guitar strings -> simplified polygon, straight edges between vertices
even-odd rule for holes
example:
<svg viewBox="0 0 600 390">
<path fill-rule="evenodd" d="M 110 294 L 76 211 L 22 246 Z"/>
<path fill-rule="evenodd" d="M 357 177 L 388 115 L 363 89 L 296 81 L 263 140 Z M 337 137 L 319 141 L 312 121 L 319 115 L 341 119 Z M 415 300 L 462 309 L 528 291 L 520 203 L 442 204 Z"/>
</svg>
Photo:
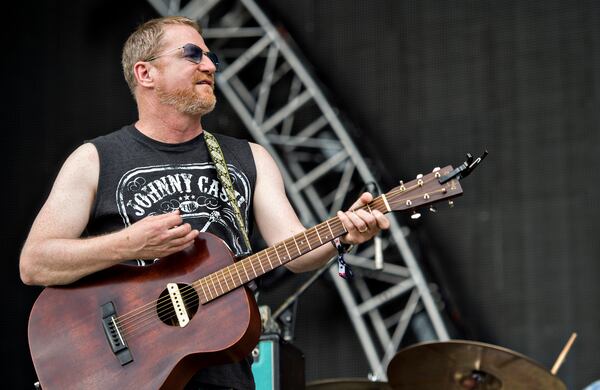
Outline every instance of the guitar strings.
<svg viewBox="0 0 600 390">
<path fill-rule="evenodd" d="M 249 281 L 260 275 L 253 266 L 253 270 L 255 274 L 254 278 L 250 278 L 247 272 L 244 262 L 252 264 L 252 258 L 249 258 L 229 266 L 193 283 L 189 286 L 183 287 L 181 291 L 182 299 L 186 300 L 189 305 L 193 305 L 200 299 L 200 292 L 193 288 L 202 287 L 204 298 L 207 302 L 232 290 L 245 283 L 238 268 L 242 267 Z M 135 313 L 128 313 L 123 315 L 117 319 L 124 333 L 131 335 L 139 329 L 146 327 L 148 321 L 155 320 L 154 303 L 150 303 L 145 310 L 135 310 Z M 267 272 L 264 267 L 269 262 L 270 269 L 274 269 L 269 251 L 277 253 L 277 248 L 282 246 L 287 247 L 284 241 L 254 255 L 259 261 L 263 273 Z M 156 311 L 159 318 L 163 315 L 170 317 L 175 313 L 169 296 L 165 296 L 158 300 Z M 317 231 L 309 231 L 312 229 L 322 229 L 326 223 L 322 223 L 313 228 L 309 229 L 308 236 L 318 235 Z M 337 230 L 339 227 L 343 226 L 339 220 L 333 220 L 328 228 L 331 229 L 331 225 Z M 235 267 L 235 273 L 238 275 L 239 285 L 234 278 L 231 266 Z M 317 247 L 303 244 L 300 240 L 300 244 L 305 250 Z M 304 252 L 298 248 L 298 252 L 293 258 L 301 256 Z M 232 286 L 227 282 L 227 271 L 229 274 Z M 210 299 L 207 295 L 204 286 L 211 294 Z M 216 288 L 215 279 L 219 285 L 221 292 Z M 213 288 L 210 287 L 209 283 L 213 283 Z M 263 253 L 267 256 L 261 259 Z M 306 232 L 301 233 L 306 237 Z M 297 239 L 295 245 L 298 246 Z M 291 255 L 287 261 L 291 260 Z M 225 289 L 223 286 L 223 281 L 225 284 Z M 289 251 L 286 250 L 289 256 Z"/>
<path fill-rule="evenodd" d="M 146 310 L 145 316 L 137 316 L 135 324 L 127 323 L 124 321 L 120 321 L 123 329 L 123 332 L 131 336 L 139 330 L 146 327 L 150 322 L 148 321 L 155 319 L 153 311 Z M 188 305 L 193 305 L 200 299 L 199 292 L 192 288 L 194 286 L 203 285 L 203 280 L 192 283 L 192 287 L 188 286 L 182 288 L 182 299 L 186 300 L 187 298 Z M 159 318 L 164 314 L 169 317 L 173 315 L 174 310 L 169 297 L 164 297 L 159 301 L 160 303 L 157 308 L 157 313 Z M 230 287 L 228 283 L 224 280 L 227 288 L 225 291 L 220 281 L 221 293 L 220 293 L 215 289 L 216 296 L 220 296 L 244 283 L 239 272 L 238 266 L 240 262 L 233 264 L 236 269 L 237 274 L 240 279 L 240 284 L 236 285 L 230 266 L 227 267 L 233 283 L 233 287 Z M 332 224 L 336 230 L 340 227 L 343 226 L 339 220 L 335 220 Z M 208 276 L 212 279 L 214 278 L 219 279 L 216 275 L 219 272 L 223 275 L 225 274 L 225 269 L 212 274 Z M 259 258 L 262 251 L 256 254 L 256 256 L 261 263 L 261 267 L 264 273 L 265 271 L 263 265 L 262 265 L 265 260 Z M 300 250 L 299 250 L 296 257 L 298 257 L 304 253 Z M 277 243 L 274 247 L 269 249 L 276 252 Z M 267 256 L 267 261 L 269 261 L 268 250 L 264 251 Z M 316 232 L 309 232 L 309 235 L 314 235 L 318 233 Z M 205 299 L 209 301 L 208 297 L 206 297 L 206 293 L 204 291 Z M 304 245 L 301 241 L 301 245 L 306 249 Z M 318 230 L 319 225 L 315 226 Z M 309 244 L 308 249 L 312 248 Z M 211 299 L 215 297 L 211 295 Z M 273 268 L 271 263 L 271 268 Z"/>
<path fill-rule="evenodd" d="M 126 337 L 132 337 L 136 334 L 145 329 L 157 319 L 153 311 L 146 311 L 144 316 L 138 316 L 135 323 L 123 327 L 123 332 Z M 182 299 L 187 302 L 188 306 L 193 306 L 201 299 L 199 292 L 193 288 L 203 284 L 203 278 L 181 289 Z M 158 317 L 164 314 L 166 317 L 171 318 L 175 312 L 168 296 L 157 309 Z M 228 292 L 243 284 L 243 279 L 239 285 L 232 279 L 233 285 L 231 288 L 225 280 L 226 288 L 225 290 L 219 280 L 219 285 L 221 288 L 221 293 L 215 288 L 215 294 L 211 296 L 210 300 L 206 296 L 204 297 L 207 302 Z M 225 276 L 225 269 L 232 266 L 236 267 L 236 273 L 239 273 L 238 266 L 242 262 L 238 262 L 212 274 L 208 275 L 211 279 L 219 279 L 216 275 L 218 272 Z M 262 262 L 266 260 L 260 259 L 260 253 L 264 252 L 268 255 L 267 250 L 276 251 L 276 247 L 281 244 L 276 244 L 273 247 L 254 255 Z M 296 257 L 303 255 L 301 250 Z M 258 274 L 254 268 L 255 274 L 257 278 Z M 230 277 L 233 275 L 229 268 Z M 314 236 L 316 233 L 309 232 Z M 264 271 L 262 264 L 261 267 Z"/>
<path fill-rule="evenodd" d="M 253 279 L 258 276 L 258 272 L 253 268 L 255 274 L 254 278 L 250 278 L 243 263 L 237 262 L 202 279 L 182 288 L 181 292 L 182 299 L 187 300 L 188 305 L 194 305 L 200 298 L 201 293 L 193 288 L 200 286 L 203 290 L 204 297 L 207 302 L 236 288 L 248 281 Z M 127 314 L 120 317 L 119 322 L 124 332 L 131 335 L 141 327 L 147 326 L 147 320 L 155 319 L 153 303 L 145 306 L 152 306 L 143 313 L 134 313 L 138 315 L 134 316 Z M 156 312 L 159 318 L 164 314 L 167 316 L 171 316 L 175 313 L 169 296 L 164 296 L 159 300 Z M 269 251 L 276 252 L 276 246 L 285 245 L 284 243 L 278 243 L 272 248 L 268 248 L 264 251 L 258 252 L 255 256 L 259 261 L 263 272 L 267 272 L 264 268 L 267 261 L 273 270 L 273 265 L 270 260 Z M 231 266 L 235 267 L 235 272 L 240 280 L 239 285 L 236 281 L 231 270 Z M 239 270 L 240 265 L 243 269 L 248 279 L 244 281 Z M 334 221 L 332 225 L 337 229 L 341 225 L 341 221 Z M 232 286 L 230 286 L 226 279 L 226 271 L 230 272 L 229 273 Z M 215 291 L 209 299 L 203 286 L 210 292 Z M 304 252 L 300 249 L 295 257 L 301 256 Z M 217 281 L 221 290 L 220 293 L 215 284 L 215 278 Z M 318 233 L 309 231 L 308 235 L 313 236 Z M 251 264 L 252 258 L 242 260 Z M 214 289 L 207 285 L 212 281 Z M 267 258 L 260 259 L 263 252 Z M 306 250 L 306 246 L 301 242 L 301 246 Z M 123 317 L 128 317 L 128 321 L 124 320 Z M 211 281 L 204 281 L 207 277 Z M 221 281 L 225 282 L 225 289 Z M 307 249 L 311 249 L 310 244 Z M 219 281 L 219 272 L 221 277 Z M 318 224 L 316 228 L 320 228 Z"/>
<path fill-rule="evenodd" d="M 254 278 L 250 277 L 243 261 L 252 265 L 253 262 L 252 257 L 257 258 L 263 272 L 266 273 L 264 266 L 269 262 L 270 269 L 274 269 L 269 251 L 276 252 L 276 248 L 268 248 L 240 262 L 233 264 L 235 268 L 235 272 L 240 280 L 240 285 L 236 282 L 232 272 L 230 266 L 215 272 L 192 284 L 198 287 L 201 287 L 206 300 L 213 299 L 237 287 L 242 284 L 259 276 L 259 274 L 253 266 Z M 122 326 L 127 326 L 133 320 L 137 320 L 144 311 L 152 313 L 155 305 L 158 304 L 159 310 L 163 303 L 170 307 L 170 296 L 164 296 L 157 301 L 150 303 L 138 308 L 132 312 L 121 315 L 117 319 Z M 230 280 L 234 283 L 232 288 L 227 281 L 226 271 L 229 272 Z M 245 282 L 239 270 L 242 267 L 247 278 Z M 262 259 L 260 257 L 263 252 L 267 256 Z M 300 250 L 297 255 L 298 257 L 304 253 Z M 209 298 L 206 290 L 211 293 Z M 309 235 L 314 235 L 314 232 L 309 232 Z M 219 292 L 217 288 L 217 283 L 221 291 Z M 277 243 L 274 247 L 282 244 Z M 226 285 L 225 289 L 222 282 Z M 211 282 L 213 286 L 210 286 Z"/>
<path fill-rule="evenodd" d="M 138 315 L 145 311 L 149 310 L 153 310 L 156 305 L 166 302 L 170 302 L 170 295 L 166 295 L 156 301 L 151 302 L 135 309 L 116 318 L 117 321 L 120 321 L 121 324 L 126 324 L 128 320 L 134 319 Z M 201 281 L 205 280 L 202 285 L 207 287 L 207 289 L 210 289 L 209 283 L 213 283 L 216 292 L 216 287 L 214 283 L 214 279 L 218 279 L 218 273 L 223 270 L 219 270 L 208 275 L 202 278 Z M 240 264 L 239 263 L 234 264 Z"/>
<path fill-rule="evenodd" d="M 212 273 L 182 288 L 180 292 L 183 300 L 187 300 L 188 305 L 193 305 L 202 300 L 196 287 L 200 287 L 203 291 L 204 299 L 208 302 L 238 287 L 244 283 L 239 272 L 239 265 L 242 261 L 228 266 L 218 271 Z M 149 324 L 148 320 L 156 319 L 153 313 L 157 313 L 159 318 L 164 315 L 170 319 L 175 311 L 171 303 L 170 296 L 166 295 L 158 300 L 139 307 L 130 312 L 116 318 L 117 323 L 121 326 L 123 332 L 133 335 L 136 331 L 145 327 Z M 252 266 L 255 276 L 251 280 L 259 276 L 254 267 L 252 258 L 256 257 L 264 274 L 274 268 L 270 259 L 268 250 L 274 251 L 282 265 L 283 264 L 276 249 L 278 245 L 283 246 L 288 254 L 287 262 L 293 260 L 285 243 L 293 239 L 295 246 L 299 249 L 296 237 L 302 234 L 306 237 L 306 232 L 317 235 L 321 244 L 314 247 L 324 245 L 319 234 L 319 229 L 326 225 L 331 230 L 330 220 L 335 225 L 336 231 L 341 223 L 338 218 L 332 218 L 300 233 L 293 237 L 255 254 L 243 260 L 247 262 Z M 403 190 L 397 189 L 390 191 L 387 195 L 391 198 L 401 193 L 407 194 L 421 185 L 416 184 Z M 261 253 L 265 254 L 271 268 L 266 272 L 263 265 L 264 260 L 260 258 Z M 235 269 L 241 284 L 236 283 L 231 270 L 232 265 Z M 369 204 L 360 208 L 365 209 L 371 205 L 375 206 L 376 201 L 383 201 L 379 196 Z M 229 286 L 225 273 L 226 269 L 229 273 L 233 288 Z M 210 292 L 214 291 L 209 300 L 204 287 Z M 405 202 L 411 198 L 398 200 L 390 200 L 394 202 Z M 242 264 L 246 278 L 249 276 L 246 267 Z M 300 249 L 294 258 L 305 254 Z M 423 184 L 430 182 L 434 177 L 423 180 Z M 444 192 L 445 188 L 439 190 L 431 191 L 430 193 Z M 216 288 L 215 279 L 219 285 L 221 293 Z M 313 250 L 312 246 L 307 242 L 308 249 Z M 225 282 L 226 289 L 223 288 L 222 282 Z M 208 284 L 213 284 L 213 290 Z M 301 242 L 302 248 L 306 248 Z"/>
<path fill-rule="evenodd" d="M 213 284 L 215 291 L 217 297 L 226 293 L 239 286 L 238 284 L 237 287 L 234 279 L 233 275 L 229 266 L 219 271 L 224 275 L 224 271 L 226 268 L 229 272 L 231 279 L 233 283 L 233 288 L 230 287 L 225 278 L 221 279 L 226 283 L 227 291 L 224 290 L 220 280 L 217 275 L 218 271 L 214 273 L 207 276 Z M 184 299 L 187 298 L 190 304 L 194 304 L 200 299 L 196 291 L 192 288 L 185 288 L 185 287 L 181 290 L 185 289 L 184 293 L 182 294 Z M 167 313 L 171 315 L 174 311 L 171 304 L 169 303 L 165 305 L 160 305 L 157 311 L 159 315 L 165 313 L 165 311 L 170 309 L 171 313 Z M 263 260 L 260 259 L 260 252 L 256 254 L 264 274 L 265 271 L 263 265 Z M 213 279 L 217 279 L 219 286 L 221 289 L 221 294 L 219 294 L 214 283 Z M 198 285 L 204 289 L 203 285 L 203 279 L 193 283 L 192 285 Z M 318 235 L 319 226 L 324 224 L 323 222 L 315 227 L 307 230 L 315 230 L 315 233 Z M 240 280 L 241 284 L 243 284 L 237 265 L 238 263 L 234 264 L 236 267 L 236 272 Z M 171 302 L 169 297 L 165 297 L 161 303 Z M 418 186 L 414 186 L 407 189 L 401 192 L 408 192 L 412 189 Z M 399 191 L 391 191 L 388 195 L 392 196 L 397 195 L 393 193 Z M 194 297 L 191 301 L 188 296 L 194 293 Z M 204 284 L 207 285 L 207 289 L 208 289 L 210 293 L 210 286 L 208 286 L 208 280 Z M 207 296 L 206 298 L 206 294 L 203 290 L 206 300 L 209 301 Z M 265 251 L 265 252 L 269 261 L 268 253 L 269 252 Z M 297 257 L 298 257 L 302 254 L 300 250 Z M 130 334 L 133 333 L 134 330 L 130 330 Z M 377 199 L 370 203 L 374 204 Z M 338 220 L 332 221 L 337 224 Z M 283 246 L 287 249 L 284 241 Z M 257 274 L 255 270 L 253 266 L 254 273 Z M 138 320 L 143 320 L 143 318 L 138 318 Z M 244 270 L 247 274 L 247 272 L 244 266 Z M 271 269 L 274 267 L 270 264 Z M 189 290 L 189 294 L 185 293 Z M 272 249 L 276 252 L 277 254 L 276 249 Z M 295 241 L 295 237 L 293 237 L 294 241 Z M 297 242 L 295 242 L 296 246 L 297 246 Z M 280 244 L 276 244 L 275 247 Z M 433 192 L 438 192 L 437 190 Z M 362 207 L 366 208 L 367 206 Z"/>
<path fill-rule="evenodd" d="M 209 281 L 204 282 L 202 281 L 208 277 L 213 284 L 215 291 L 217 297 L 226 293 L 239 286 L 238 284 L 237 287 L 234 278 L 233 280 L 233 275 L 229 266 L 221 270 L 216 272 L 196 282 L 192 283 L 192 285 L 197 285 L 201 286 L 203 290 L 205 284 L 210 293 L 211 290 L 209 284 L 208 286 Z M 199 297 L 194 289 L 189 287 L 181 289 L 186 291 L 182 294 L 184 299 L 187 298 L 190 304 L 195 304 Z M 174 311 L 170 303 L 170 299 L 167 295 L 160 303 L 157 311 L 159 315 L 165 313 L 165 310 L 171 309 L 171 315 Z M 217 275 L 218 272 L 221 272 L 224 276 L 224 270 L 226 269 L 229 271 L 231 279 L 233 283 L 233 288 L 229 287 L 229 285 L 226 280 L 226 278 L 222 279 L 226 283 L 227 291 L 224 290 L 220 280 Z M 219 294 L 214 283 L 213 279 L 217 279 L 217 280 L 221 289 L 221 294 Z M 315 233 L 318 235 L 319 226 L 326 223 L 322 223 L 312 228 L 307 230 L 315 230 Z M 260 252 L 256 254 L 262 269 L 265 273 L 262 261 L 265 261 L 260 259 Z M 418 185 L 405 189 L 405 190 L 401 192 L 409 192 L 413 189 L 417 187 Z M 236 273 L 238 274 L 238 278 L 241 280 L 238 267 L 236 265 L 240 263 L 237 263 L 233 265 L 236 266 Z M 394 194 L 401 191 L 391 191 L 388 195 L 393 196 L 397 194 Z M 192 294 L 196 295 L 191 301 L 188 296 Z M 205 292 L 203 291 L 205 296 L 205 300 L 209 301 L 208 297 L 207 297 Z M 269 261 L 268 253 L 269 252 L 265 251 L 265 252 Z M 339 222 L 339 220 L 334 220 L 333 223 Z M 253 266 L 254 273 L 257 274 L 256 271 Z M 133 333 L 134 330 L 130 330 L 130 334 Z M 374 204 L 377 199 L 370 203 Z M 300 250 L 298 257 L 302 254 Z M 138 320 L 143 320 L 143 318 L 138 318 Z M 244 266 L 244 270 L 247 274 L 247 272 Z M 189 290 L 189 294 L 185 293 Z M 276 249 L 272 249 L 276 252 L 277 254 Z M 363 209 L 367 207 L 368 206 L 364 206 Z M 276 244 L 275 247 L 280 244 Z M 270 264 L 272 270 L 272 264 Z M 165 306 L 164 303 L 168 303 Z M 282 245 L 285 246 L 285 243 Z M 309 247 L 310 250 L 310 244 Z"/>
<path fill-rule="evenodd" d="M 219 296 L 231 290 L 237 286 L 230 267 L 234 266 L 239 279 L 242 285 L 244 281 L 239 270 L 240 265 L 244 269 L 244 273 L 248 276 L 248 281 L 253 279 L 249 277 L 247 269 L 240 261 L 223 269 L 210 274 L 195 282 L 193 284 L 202 288 L 206 300 L 209 301 L 209 297 L 206 293 L 206 289 L 210 292 L 214 291 L 214 294 L 211 293 L 211 299 L 214 297 Z M 158 305 L 158 311 L 160 311 L 160 307 L 165 303 L 170 307 L 170 296 L 165 295 L 157 301 L 149 303 L 130 312 L 122 315 L 115 319 L 123 326 L 129 325 L 132 320 L 137 320 L 140 314 L 147 312 L 153 313 L 154 307 Z M 233 288 L 228 285 L 224 271 L 228 271 L 233 282 Z M 219 285 L 221 291 L 220 293 L 215 285 Z M 226 288 L 224 288 L 222 282 L 225 282 Z M 184 300 L 188 295 L 183 295 Z M 259 274 L 255 272 L 255 278 Z M 213 287 L 209 286 L 212 282 Z"/>
</svg>

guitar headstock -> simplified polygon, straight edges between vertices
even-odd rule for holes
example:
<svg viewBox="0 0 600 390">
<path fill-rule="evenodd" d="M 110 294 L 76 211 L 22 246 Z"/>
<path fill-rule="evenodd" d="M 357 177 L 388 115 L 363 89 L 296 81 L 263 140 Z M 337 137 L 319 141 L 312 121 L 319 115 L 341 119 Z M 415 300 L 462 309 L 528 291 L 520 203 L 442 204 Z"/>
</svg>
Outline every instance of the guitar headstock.
<svg viewBox="0 0 600 390">
<path fill-rule="evenodd" d="M 444 178 L 453 171 L 453 166 L 447 166 L 443 168 L 437 168 L 427 175 L 418 175 L 416 179 L 406 183 L 400 182 L 400 185 L 394 188 L 385 194 L 389 206 L 392 211 L 407 210 L 413 209 L 438 202 L 445 199 L 450 199 L 463 194 L 458 178 L 454 178 L 447 180 L 442 184 L 440 179 Z"/>
</svg>

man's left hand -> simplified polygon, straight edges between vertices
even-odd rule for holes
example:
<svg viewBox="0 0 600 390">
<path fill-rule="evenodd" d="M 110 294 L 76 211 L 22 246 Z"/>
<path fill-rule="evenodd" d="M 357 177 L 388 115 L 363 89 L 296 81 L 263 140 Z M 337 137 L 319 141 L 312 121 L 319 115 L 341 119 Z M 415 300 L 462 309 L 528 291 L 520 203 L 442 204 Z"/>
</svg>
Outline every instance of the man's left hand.
<svg viewBox="0 0 600 390">
<path fill-rule="evenodd" d="M 373 196 L 369 193 L 365 191 L 358 199 L 347 212 L 338 211 L 337 215 L 347 231 L 347 234 L 339 238 L 344 244 L 357 245 L 365 242 L 371 239 L 383 229 L 389 229 L 390 223 L 384 214 L 377 210 L 368 211 L 361 208 L 373 200 Z"/>
</svg>

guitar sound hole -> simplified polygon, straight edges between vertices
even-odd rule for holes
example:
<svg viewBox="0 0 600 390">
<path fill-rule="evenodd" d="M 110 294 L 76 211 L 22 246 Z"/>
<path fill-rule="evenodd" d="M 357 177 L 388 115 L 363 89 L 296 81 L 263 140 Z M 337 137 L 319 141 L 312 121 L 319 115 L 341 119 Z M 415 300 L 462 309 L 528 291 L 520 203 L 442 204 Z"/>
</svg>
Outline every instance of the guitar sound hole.
<svg viewBox="0 0 600 390">
<path fill-rule="evenodd" d="M 164 323 L 170 326 L 179 326 L 179 321 L 175 312 L 168 290 L 166 289 L 160 294 L 156 308 L 157 314 L 160 320 Z M 177 283 L 182 298 L 185 309 L 190 320 L 191 320 L 196 313 L 199 306 L 199 298 L 195 290 L 192 286 L 185 284 Z"/>
</svg>

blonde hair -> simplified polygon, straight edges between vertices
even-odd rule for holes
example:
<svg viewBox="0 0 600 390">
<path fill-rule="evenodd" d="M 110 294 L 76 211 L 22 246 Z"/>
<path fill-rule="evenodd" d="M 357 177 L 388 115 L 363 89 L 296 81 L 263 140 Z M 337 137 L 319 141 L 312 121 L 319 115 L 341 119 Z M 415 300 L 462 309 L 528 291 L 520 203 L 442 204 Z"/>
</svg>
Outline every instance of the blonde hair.
<svg viewBox="0 0 600 390">
<path fill-rule="evenodd" d="M 129 37 L 124 45 L 122 53 L 122 66 L 125 79 L 130 89 L 131 93 L 135 96 L 135 88 L 137 84 L 135 77 L 133 68 L 136 62 L 141 61 L 145 61 L 158 54 L 162 47 L 161 41 L 164 34 L 164 27 L 168 25 L 186 25 L 191 27 L 200 33 L 202 32 L 200 27 L 197 22 L 186 17 L 178 16 L 168 16 L 150 20 L 139 26 Z"/>
</svg>

